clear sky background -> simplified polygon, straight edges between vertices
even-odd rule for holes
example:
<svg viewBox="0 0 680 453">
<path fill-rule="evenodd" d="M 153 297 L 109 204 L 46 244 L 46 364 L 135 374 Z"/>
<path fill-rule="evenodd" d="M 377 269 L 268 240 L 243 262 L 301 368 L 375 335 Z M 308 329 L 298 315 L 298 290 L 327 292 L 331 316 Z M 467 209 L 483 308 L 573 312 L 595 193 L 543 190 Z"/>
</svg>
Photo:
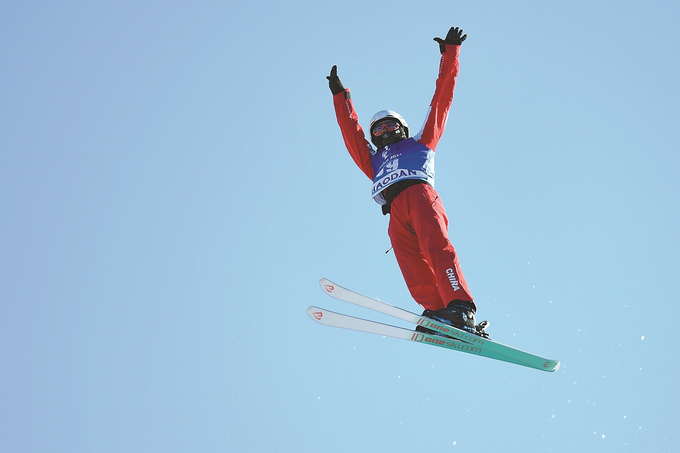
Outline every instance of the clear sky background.
<svg viewBox="0 0 680 453">
<path fill-rule="evenodd" d="M 678 1 L 444 1 L 340 2 L 292 0 L 280 3 L 255 0 L 246 2 L 194 1 L 2 2 L 0 12 L 0 452 L 223 452 L 227 451 L 402 452 L 675 452 L 680 441 L 677 342 L 680 203 L 680 63 Z M 437 151 L 437 187 L 451 220 L 450 234 L 483 319 L 495 340 L 563 362 L 552 374 L 423 345 L 316 325 L 305 314 L 310 304 L 383 321 L 382 317 L 327 297 L 318 287 L 320 277 L 413 311 L 419 310 L 402 281 L 386 232 L 388 220 L 370 198 L 370 182 L 349 158 L 337 126 L 326 76 L 334 63 L 353 97 L 363 125 L 378 109 L 395 109 L 419 130 L 433 93 L 440 55 L 433 36 L 444 37 L 450 26 L 460 26 L 468 35 L 461 52 L 461 70 L 447 129 Z"/>
</svg>

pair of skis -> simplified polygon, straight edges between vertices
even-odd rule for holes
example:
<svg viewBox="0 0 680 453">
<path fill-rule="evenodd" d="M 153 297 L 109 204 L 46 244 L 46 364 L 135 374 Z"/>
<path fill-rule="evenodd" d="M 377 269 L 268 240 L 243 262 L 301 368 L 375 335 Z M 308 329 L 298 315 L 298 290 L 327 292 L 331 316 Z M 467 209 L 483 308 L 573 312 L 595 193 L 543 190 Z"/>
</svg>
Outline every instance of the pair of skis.
<svg viewBox="0 0 680 453">
<path fill-rule="evenodd" d="M 307 313 L 313 320 L 321 324 L 397 338 L 441 347 L 511 363 L 548 372 L 553 372 L 559 368 L 559 361 L 546 359 L 493 341 L 456 328 L 410 312 L 378 300 L 344 288 L 324 278 L 320 282 L 321 288 L 332 297 L 388 315 L 441 333 L 447 336 L 433 335 L 337 313 L 314 306 L 308 308 Z"/>
</svg>

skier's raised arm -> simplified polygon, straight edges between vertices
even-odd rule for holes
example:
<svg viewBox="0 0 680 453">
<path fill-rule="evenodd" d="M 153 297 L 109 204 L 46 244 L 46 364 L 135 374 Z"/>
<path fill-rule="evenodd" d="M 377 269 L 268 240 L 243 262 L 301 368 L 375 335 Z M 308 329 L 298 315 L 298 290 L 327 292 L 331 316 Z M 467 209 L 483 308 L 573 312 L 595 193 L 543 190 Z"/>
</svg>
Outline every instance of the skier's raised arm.
<svg viewBox="0 0 680 453">
<path fill-rule="evenodd" d="M 362 128 L 358 121 L 358 116 L 354 108 L 349 88 L 344 87 L 337 74 L 337 66 L 333 65 L 330 74 L 327 78 L 329 82 L 329 87 L 333 95 L 333 100 L 337 119 L 346 146 L 354 161 L 369 179 L 373 179 L 373 170 L 370 157 L 372 149 L 371 145 L 366 139 Z"/>
<path fill-rule="evenodd" d="M 456 81 L 459 71 L 459 57 L 461 44 L 467 37 L 462 30 L 456 27 L 452 27 L 447 34 L 446 39 L 434 38 L 439 44 L 442 56 L 440 62 L 435 92 L 431 102 L 423 128 L 414 138 L 434 152 L 444 131 L 448 116 L 449 110 L 452 104 Z"/>
</svg>

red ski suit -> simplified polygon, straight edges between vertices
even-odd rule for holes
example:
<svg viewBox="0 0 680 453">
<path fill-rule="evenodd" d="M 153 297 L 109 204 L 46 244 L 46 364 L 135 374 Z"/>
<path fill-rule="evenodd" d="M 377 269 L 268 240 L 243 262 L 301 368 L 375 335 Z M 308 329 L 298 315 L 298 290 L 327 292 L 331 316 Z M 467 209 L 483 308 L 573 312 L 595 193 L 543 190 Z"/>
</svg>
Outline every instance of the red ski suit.
<svg viewBox="0 0 680 453">
<path fill-rule="evenodd" d="M 429 180 L 421 175 L 408 177 L 410 183 L 388 202 L 386 211 L 390 213 L 388 232 L 399 266 L 413 298 L 424 308 L 434 310 L 445 308 L 452 300 L 474 301 L 461 271 L 457 254 L 448 237 L 448 219 L 440 198 L 432 185 L 434 172 L 432 167 Z M 382 159 L 390 159 L 391 148 L 398 148 L 400 161 L 409 160 L 409 152 L 428 152 L 430 156 L 425 168 L 433 165 L 434 152 L 444 130 L 452 100 L 459 68 L 459 58 L 460 46 L 447 44 L 441 58 L 435 92 L 422 130 L 414 137 L 380 149 Z M 366 139 L 354 108 L 349 89 L 333 96 L 335 111 L 345 144 L 355 163 L 374 183 L 386 189 L 391 185 L 387 177 L 381 180 L 384 176 L 383 167 L 376 168 L 376 151 Z M 382 204 L 386 191 L 382 190 L 375 201 Z"/>
</svg>

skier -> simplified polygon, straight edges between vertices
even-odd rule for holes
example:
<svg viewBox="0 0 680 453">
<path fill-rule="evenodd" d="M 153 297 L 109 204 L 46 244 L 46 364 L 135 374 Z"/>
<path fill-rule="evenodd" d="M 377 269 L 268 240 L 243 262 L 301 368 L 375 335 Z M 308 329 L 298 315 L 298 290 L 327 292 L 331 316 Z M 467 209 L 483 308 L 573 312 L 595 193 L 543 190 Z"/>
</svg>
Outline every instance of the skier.
<svg viewBox="0 0 680 453">
<path fill-rule="evenodd" d="M 459 56 L 461 45 L 467 36 L 458 27 L 451 27 L 445 39 L 433 38 L 440 46 L 441 58 L 435 92 L 422 130 L 411 138 L 407 123 L 398 113 L 388 110 L 377 112 L 370 121 L 369 132 L 374 148 L 366 139 L 354 108 L 349 88 L 344 87 L 337 74 L 337 66 L 333 66 L 328 79 L 337 119 L 346 146 L 355 163 L 373 181 L 372 198 L 381 206 L 383 214 L 390 214 L 388 232 L 396 258 L 411 295 L 425 309 L 422 315 L 488 338 L 484 330 L 486 322 L 475 325 L 476 306 L 460 267 L 458 256 L 448 237 L 448 219 L 441 200 L 434 188 L 434 158 L 435 150 L 445 127 L 459 69 Z M 418 330 L 432 332 L 419 326 Z"/>
</svg>

